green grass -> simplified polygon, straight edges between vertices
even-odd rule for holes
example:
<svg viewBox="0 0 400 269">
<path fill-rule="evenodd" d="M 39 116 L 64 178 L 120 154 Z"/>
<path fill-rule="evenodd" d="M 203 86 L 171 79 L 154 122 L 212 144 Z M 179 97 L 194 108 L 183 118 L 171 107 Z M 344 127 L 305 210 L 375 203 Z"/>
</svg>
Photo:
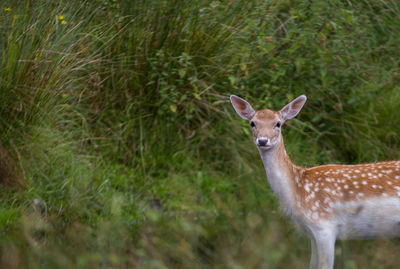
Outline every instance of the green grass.
<svg viewBox="0 0 400 269">
<path fill-rule="evenodd" d="M 1 177 L 2 189 L 0 203 L 0 267 L 9 268 L 133 268 L 305 268 L 309 264 L 310 248 L 308 240 L 297 233 L 293 225 L 281 212 L 277 200 L 269 188 L 258 152 L 252 143 L 248 124 L 236 115 L 229 102 L 229 94 L 236 94 L 249 100 L 255 109 L 266 108 L 279 109 L 298 95 L 306 93 L 308 100 L 302 112 L 283 129 L 287 152 L 296 164 L 310 166 L 327 163 L 355 163 L 399 159 L 400 52 L 399 48 L 400 6 L 396 1 L 242 1 L 178 1 L 99 1 L 6 1 L 0 3 L 0 99 Z M 336 247 L 336 268 L 398 268 L 398 240 L 339 242 Z M 12 184 L 11 179 L 25 184 Z"/>
</svg>

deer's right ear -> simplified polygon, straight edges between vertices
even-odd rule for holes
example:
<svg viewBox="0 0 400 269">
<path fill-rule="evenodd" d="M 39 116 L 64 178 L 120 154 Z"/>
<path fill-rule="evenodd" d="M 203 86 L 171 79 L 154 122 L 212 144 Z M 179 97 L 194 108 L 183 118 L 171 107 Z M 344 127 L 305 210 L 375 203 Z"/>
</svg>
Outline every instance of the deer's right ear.
<svg viewBox="0 0 400 269">
<path fill-rule="evenodd" d="M 254 110 L 248 102 L 241 98 L 237 96 L 233 95 L 231 95 L 230 98 L 232 104 L 234 108 L 238 115 L 244 119 L 249 120 L 251 120 L 256 112 Z"/>
</svg>

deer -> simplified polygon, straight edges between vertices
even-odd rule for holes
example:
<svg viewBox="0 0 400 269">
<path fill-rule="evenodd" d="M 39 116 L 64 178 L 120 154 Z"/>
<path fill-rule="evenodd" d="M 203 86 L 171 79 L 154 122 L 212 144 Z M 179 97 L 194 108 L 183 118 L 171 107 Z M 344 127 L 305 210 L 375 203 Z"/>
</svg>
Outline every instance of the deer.
<svg viewBox="0 0 400 269">
<path fill-rule="evenodd" d="M 295 117 L 303 107 L 307 99 L 305 95 L 301 95 L 286 105 L 279 111 L 266 109 L 255 111 L 247 101 L 235 95 L 231 95 L 230 100 L 235 110 L 240 117 L 249 121 L 252 130 L 253 140 L 256 145 L 265 169 L 270 187 L 277 197 L 281 206 L 286 214 L 290 216 L 298 228 L 308 236 L 311 242 L 311 253 L 310 268 L 327 269 L 333 268 L 335 247 L 335 240 L 386 238 L 398 237 L 400 233 L 400 161 L 388 161 L 364 164 L 346 165 L 330 164 L 307 168 L 300 167 L 292 163 L 286 152 L 281 129 L 285 122 Z"/>
</svg>

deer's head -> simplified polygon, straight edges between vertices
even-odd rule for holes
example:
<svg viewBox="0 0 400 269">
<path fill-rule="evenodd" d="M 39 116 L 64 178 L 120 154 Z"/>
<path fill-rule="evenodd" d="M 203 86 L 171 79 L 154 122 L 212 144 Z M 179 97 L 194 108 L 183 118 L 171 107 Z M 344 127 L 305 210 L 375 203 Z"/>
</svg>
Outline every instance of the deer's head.
<svg viewBox="0 0 400 269">
<path fill-rule="evenodd" d="M 255 143 L 260 150 L 269 150 L 276 147 L 281 141 L 281 127 L 285 121 L 294 117 L 300 112 L 307 99 L 305 95 L 301 95 L 285 106 L 279 111 L 275 111 L 267 109 L 255 111 L 247 101 L 235 95 L 231 95 L 230 99 L 233 106 L 239 116 L 249 121 L 252 129 L 253 137 Z"/>
</svg>

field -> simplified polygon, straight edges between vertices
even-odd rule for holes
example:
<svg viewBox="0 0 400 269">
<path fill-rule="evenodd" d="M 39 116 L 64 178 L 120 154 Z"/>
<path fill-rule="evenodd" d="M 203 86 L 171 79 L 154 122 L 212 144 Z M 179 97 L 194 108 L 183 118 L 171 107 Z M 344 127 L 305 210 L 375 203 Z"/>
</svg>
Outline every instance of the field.
<svg viewBox="0 0 400 269">
<path fill-rule="evenodd" d="M 308 239 L 297 232 L 292 222 L 285 217 L 269 187 L 258 151 L 252 141 L 248 122 L 238 117 L 229 101 L 229 94 L 236 94 L 248 100 L 256 109 L 269 108 L 277 110 L 300 94 L 307 94 L 308 101 L 300 114 L 282 127 L 286 148 L 293 162 L 306 167 L 329 163 L 359 163 L 400 159 L 400 2 L 393 0 L 302 1 L 298 0 L 131 0 L 90 0 L 82 1 L 28 0 L 22 1 L 2 0 L 0 6 L 0 268 L 307 268 L 311 252 Z M 335 268 L 398 268 L 400 240 L 389 240 L 337 242 Z"/>
</svg>

